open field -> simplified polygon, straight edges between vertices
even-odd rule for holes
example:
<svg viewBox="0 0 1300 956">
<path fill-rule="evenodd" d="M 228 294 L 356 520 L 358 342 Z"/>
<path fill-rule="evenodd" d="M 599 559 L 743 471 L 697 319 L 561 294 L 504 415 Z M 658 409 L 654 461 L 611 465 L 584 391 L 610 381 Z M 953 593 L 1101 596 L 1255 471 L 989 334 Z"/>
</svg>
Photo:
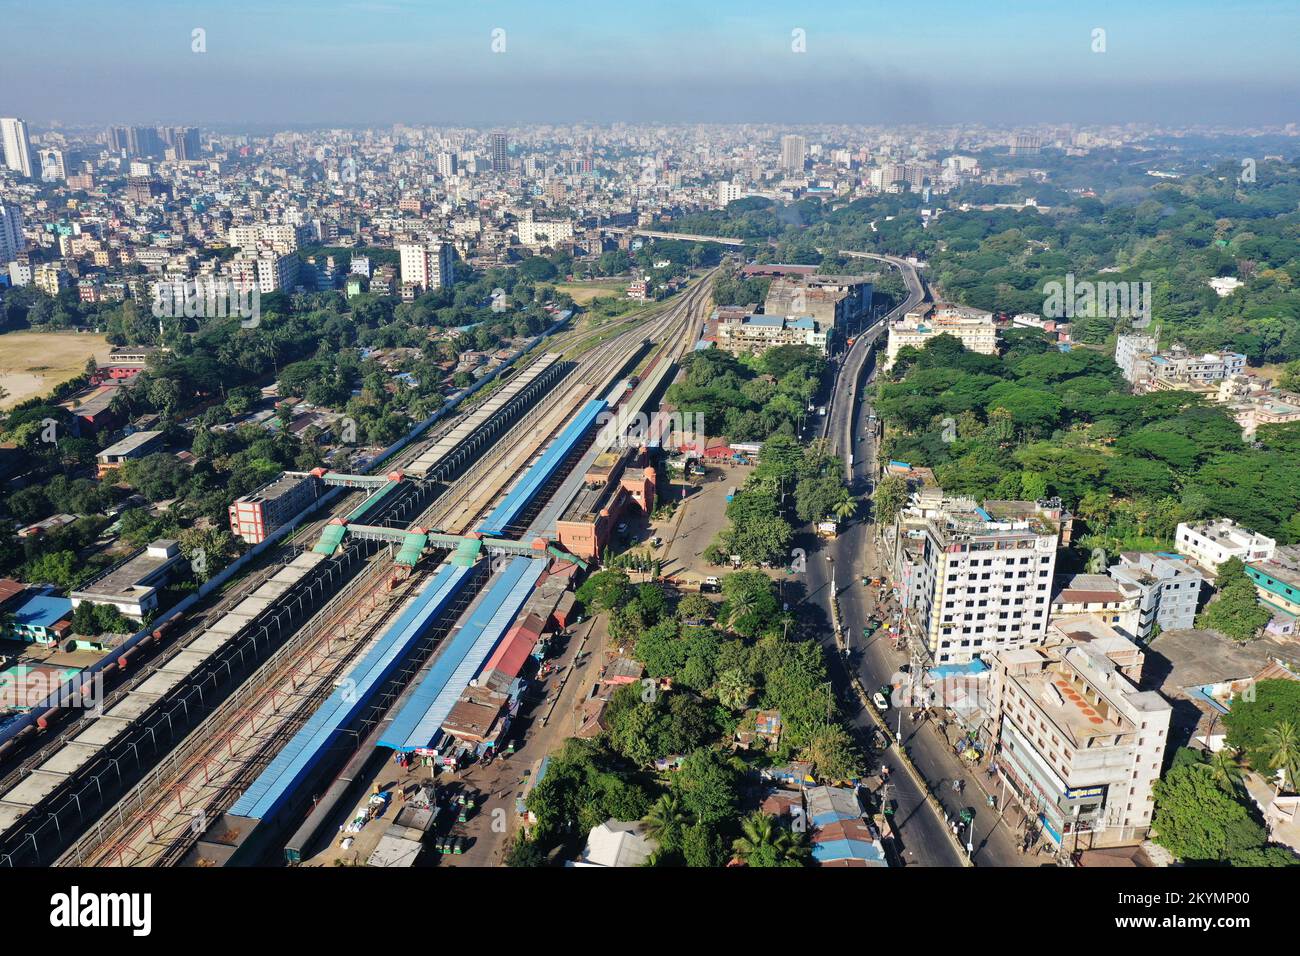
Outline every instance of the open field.
<svg viewBox="0 0 1300 956">
<path fill-rule="evenodd" d="M 558 292 L 569 295 L 577 305 L 585 305 L 598 298 L 607 297 L 622 297 L 625 293 L 627 281 L 603 281 L 599 282 L 566 283 L 555 286 Z"/>
<path fill-rule="evenodd" d="M 0 401 L 0 408 L 7 408 L 27 399 L 47 393 L 59 384 L 81 373 L 90 357 L 103 362 L 108 356 L 111 348 L 103 335 L 62 332 L 41 332 L 19 331 L 0 335 L 0 387 L 7 393 Z"/>
</svg>

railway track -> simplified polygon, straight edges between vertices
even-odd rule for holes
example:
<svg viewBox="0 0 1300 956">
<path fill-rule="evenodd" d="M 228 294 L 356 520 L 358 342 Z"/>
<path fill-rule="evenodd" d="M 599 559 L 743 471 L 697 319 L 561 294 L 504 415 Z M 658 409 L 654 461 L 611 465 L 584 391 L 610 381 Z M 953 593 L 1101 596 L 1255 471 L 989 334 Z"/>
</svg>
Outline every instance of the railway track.
<svg viewBox="0 0 1300 956">
<path fill-rule="evenodd" d="M 172 752 L 63 854 L 58 865 L 170 865 L 179 861 L 212 821 L 224 813 L 330 692 L 351 663 L 428 578 L 432 566 L 416 570 L 402 582 L 395 582 L 392 562 L 382 551 L 347 589 L 355 594 L 319 621 L 309 621 L 238 690 L 201 723 Z M 684 355 L 698 336 L 707 312 L 712 272 L 659 316 L 623 331 L 591 355 L 583 356 L 549 407 L 524 418 L 491 445 L 477 467 L 449 487 L 411 523 L 417 527 L 438 527 L 458 534 L 469 529 L 578 407 L 609 385 L 612 370 L 622 370 L 647 340 L 661 339 L 650 360 Z M 411 462 L 434 438 L 404 452 Z"/>
</svg>

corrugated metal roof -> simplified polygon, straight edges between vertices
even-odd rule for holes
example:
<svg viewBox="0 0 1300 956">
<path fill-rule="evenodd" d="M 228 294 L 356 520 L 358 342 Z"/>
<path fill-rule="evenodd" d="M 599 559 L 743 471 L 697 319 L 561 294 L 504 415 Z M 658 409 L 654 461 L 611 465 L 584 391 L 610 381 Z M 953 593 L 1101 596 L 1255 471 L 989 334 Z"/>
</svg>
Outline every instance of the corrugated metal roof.
<svg viewBox="0 0 1300 956">
<path fill-rule="evenodd" d="M 512 560 L 491 584 L 467 620 L 444 645 L 427 673 L 388 728 L 378 746 L 407 751 L 430 746 L 452 708 L 508 627 L 532 590 L 547 562 L 540 559 L 517 558 Z"/>
</svg>

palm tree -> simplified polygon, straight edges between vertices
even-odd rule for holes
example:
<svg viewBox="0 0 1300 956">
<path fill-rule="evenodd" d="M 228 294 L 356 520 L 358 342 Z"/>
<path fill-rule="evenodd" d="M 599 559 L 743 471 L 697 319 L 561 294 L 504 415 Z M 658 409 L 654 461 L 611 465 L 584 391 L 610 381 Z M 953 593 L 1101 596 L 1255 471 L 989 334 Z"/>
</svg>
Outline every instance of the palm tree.
<svg viewBox="0 0 1300 956">
<path fill-rule="evenodd" d="M 757 605 L 756 595 L 750 589 L 745 589 L 731 596 L 727 602 L 727 627 L 734 629 L 738 621 L 755 610 Z"/>
<path fill-rule="evenodd" d="M 731 710 L 742 710 L 747 706 L 754 692 L 754 688 L 750 684 L 744 672 L 738 668 L 732 668 L 720 674 L 717 681 L 718 701 Z"/>
<path fill-rule="evenodd" d="M 784 862 L 801 860 L 809 856 L 809 849 L 799 837 L 775 823 L 774 818 L 757 810 L 742 821 L 742 835 L 733 842 L 733 850 L 736 856 L 750 865 L 770 866 Z"/>
<path fill-rule="evenodd" d="M 691 815 L 675 794 L 665 793 L 654 803 L 641 822 L 646 835 L 662 844 L 666 838 L 679 833 L 691 824 Z"/>
<path fill-rule="evenodd" d="M 1294 791 L 1300 780 L 1300 739 L 1293 724 L 1288 721 L 1281 721 L 1276 725 L 1267 729 L 1264 734 L 1265 742 L 1262 749 L 1268 756 L 1268 768 L 1283 771 L 1284 778 L 1282 788 Z"/>
<path fill-rule="evenodd" d="M 838 502 L 832 508 L 832 513 L 834 517 L 840 521 L 846 521 L 852 517 L 856 513 L 857 507 L 857 503 L 846 490 Z"/>
<path fill-rule="evenodd" d="M 1212 754 L 1206 763 L 1200 765 L 1203 769 L 1218 785 L 1231 792 L 1236 792 L 1242 784 L 1242 771 L 1239 765 L 1236 752 L 1224 748 Z"/>
</svg>

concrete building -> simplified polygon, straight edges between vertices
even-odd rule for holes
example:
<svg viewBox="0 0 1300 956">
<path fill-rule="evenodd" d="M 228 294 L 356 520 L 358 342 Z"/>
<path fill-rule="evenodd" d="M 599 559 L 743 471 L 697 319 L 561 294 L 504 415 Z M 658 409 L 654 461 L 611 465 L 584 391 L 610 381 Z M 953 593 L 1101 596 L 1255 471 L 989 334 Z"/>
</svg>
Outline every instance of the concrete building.
<svg viewBox="0 0 1300 956">
<path fill-rule="evenodd" d="M 1247 358 L 1242 353 L 1228 352 L 1193 354 L 1181 345 L 1176 344 L 1166 351 L 1150 356 L 1151 379 L 1150 388 L 1157 390 L 1175 390 L 1188 385 L 1206 385 L 1243 373 Z"/>
<path fill-rule="evenodd" d="M 1047 629 L 1058 545 L 1068 543 L 1071 518 L 1058 499 L 1039 502 L 987 501 L 982 508 L 970 499 L 944 497 L 941 489 L 931 488 L 914 497 L 912 504 L 900 513 L 892 563 L 906 628 L 938 665 L 966 663 L 979 655 L 1043 642 Z"/>
<path fill-rule="evenodd" d="M 1156 691 L 1142 691 L 1103 647 L 1089 642 L 1070 642 L 1050 646 L 1024 647 L 1000 652 L 991 656 L 990 709 L 996 716 L 996 767 L 1009 792 L 1052 841 L 1066 851 L 1140 843 L 1148 837 L 1154 806 L 1153 783 L 1158 780 L 1168 739 L 1172 706 Z"/>
<path fill-rule="evenodd" d="M 586 560 L 597 560 L 604 551 L 620 522 L 635 509 L 648 516 L 654 508 L 656 484 L 655 468 L 637 465 L 645 460 L 644 449 L 629 447 L 605 452 L 598 456 L 584 476 L 582 488 L 555 523 L 558 544 L 570 553 Z"/>
<path fill-rule="evenodd" d="M 1137 628 L 1138 608 L 1138 596 L 1135 590 L 1125 587 L 1106 574 L 1077 574 L 1057 579 L 1057 589 L 1052 599 L 1051 618 L 1055 620 L 1066 617 L 1085 615 L 1093 616 L 1108 625 L 1133 636 Z"/>
<path fill-rule="evenodd" d="M 1116 344 L 1115 361 L 1126 381 L 1135 386 L 1145 384 L 1152 377 L 1151 358 L 1158 350 L 1158 343 L 1155 335 L 1134 332 L 1118 335 Z"/>
<path fill-rule="evenodd" d="M 947 334 L 959 339 L 967 350 L 988 355 L 997 355 L 997 336 L 992 314 L 945 304 L 907 313 L 903 318 L 890 326 L 887 345 L 886 368 L 892 366 L 900 350 L 905 347 L 922 348 L 930 339 Z"/>
<path fill-rule="evenodd" d="M 298 283 L 301 265 L 297 254 L 279 254 L 270 251 L 256 252 L 248 251 L 237 254 L 230 262 L 231 277 L 236 289 L 250 291 L 256 289 L 261 295 L 277 291 L 291 291 Z"/>
<path fill-rule="evenodd" d="M 1294 546 L 1277 548 L 1272 558 L 1246 565 L 1246 574 L 1254 583 L 1260 603 L 1273 613 L 1275 617 L 1292 624 L 1284 633 L 1294 633 L 1296 619 L 1300 617 L 1300 548 Z"/>
<path fill-rule="evenodd" d="M 829 350 L 829 333 L 810 316 L 754 315 L 727 310 L 714 313 L 717 324 L 717 347 L 733 354 L 760 352 L 782 345 L 807 345 L 817 348 L 824 354 Z"/>
<path fill-rule="evenodd" d="M 24 222 L 21 210 L 16 204 L 0 201 L 0 268 L 15 261 L 26 248 L 23 230 Z"/>
<path fill-rule="evenodd" d="M 26 122 L 18 118 L 0 118 L 0 144 L 3 148 L 3 158 L 7 168 L 26 178 L 33 178 L 33 152 L 30 142 Z"/>
<path fill-rule="evenodd" d="M 774 279 L 769 288 L 764 304 L 764 313 L 769 316 L 810 316 L 817 322 L 819 330 L 829 334 L 835 329 L 855 328 L 870 312 L 873 294 L 872 278 L 865 276 L 834 276 L 813 274 L 805 276 L 784 276 Z"/>
<path fill-rule="evenodd" d="M 111 604 L 128 617 L 141 619 L 159 606 L 157 591 L 166 581 L 172 569 L 184 559 L 176 540 L 159 539 L 69 594 L 73 608 L 85 601 L 98 605 Z"/>
<path fill-rule="evenodd" d="M 1131 637 L 1141 641 L 1150 640 L 1157 624 L 1162 631 L 1193 627 L 1200 598 L 1203 576 L 1192 564 L 1177 554 L 1161 552 L 1125 552 L 1120 555 L 1119 563 L 1108 568 L 1109 576 L 1136 599 L 1136 616 L 1133 628 L 1125 628 Z"/>
<path fill-rule="evenodd" d="M 798 172 L 804 169 L 807 147 L 805 137 L 798 135 L 784 135 L 781 139 L 781 167 L 788 172 Z"/>
<path fill-rule="evenodd" d="M 124 462 L 144 457 L 160 449 L 163 435 L 162 431 L 137 431 L 100 451 L 97 456 L 97 476 L 101 479 L 121 468 Z"/>
<path fill-rule="evenodd" d="M 1230 519 L 1218 519 L 1194 524 L 1180 523 L 1176 530 L 1176 546 L 1179 552 L 1194 561 L 1209 578 L 1215 575 L 1219 565 L 1231 558 L 1235 557 L 1248 564 L 1266 561 L 1272 558 L 1276 547 L 1276 540 L 1239 526 Z"/>
<path fill-rule="evenodd" d="M 321 495 L 321 483 L 314 474 L 299 472 L 286 472 L 277 478 L 251 493 L 237 499 L 228 506 L 228 515 L 232 534 L 251 544 L 259 544 L 278 528 L 310 505 Z"/>
<path fill-rule="evenodd" d="M 451 244 L 439 241 L 423 243 L 411 243 L 399 245 L 399 250 L 402 282 L 412 284 L 424 292 L 452 286 L 454 282 L 454 252 Z"/>
</svg>

